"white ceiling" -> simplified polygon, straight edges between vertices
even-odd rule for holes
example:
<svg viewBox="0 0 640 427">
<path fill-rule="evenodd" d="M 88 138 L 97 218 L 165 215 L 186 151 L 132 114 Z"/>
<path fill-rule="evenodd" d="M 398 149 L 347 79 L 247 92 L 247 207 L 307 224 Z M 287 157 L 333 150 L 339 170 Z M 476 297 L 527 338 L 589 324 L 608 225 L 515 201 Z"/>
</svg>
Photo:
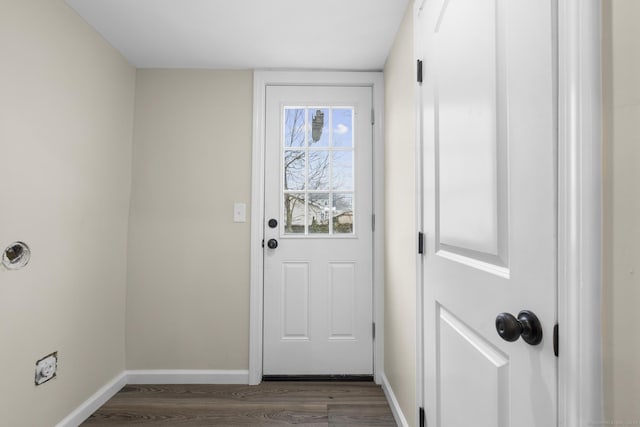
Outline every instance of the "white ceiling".
<svg viewBox="0 0 640 427">
<path fill-rule="evenodd" d="M 258 68 L 281 68 L 360 70 L 377 70 L 382 69 L 409 0 L 114 0 L 66 0 L 67 3 L 135 66 L 141 68 L 208 68 L 231 69 Z"/>
</svg>

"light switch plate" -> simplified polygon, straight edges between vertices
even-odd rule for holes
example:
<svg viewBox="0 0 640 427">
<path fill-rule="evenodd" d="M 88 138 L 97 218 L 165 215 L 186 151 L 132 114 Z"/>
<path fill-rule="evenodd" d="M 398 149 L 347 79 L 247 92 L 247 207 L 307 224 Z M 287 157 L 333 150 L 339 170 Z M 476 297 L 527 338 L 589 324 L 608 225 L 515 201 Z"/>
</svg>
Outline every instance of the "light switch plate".
<svg viewBox="0 0 640 427">
<path fill-rule="evenodd" d="M 234 203 L 234 213 L 233 218 L 234 222 L 246 222 L 246 204 L 244 203 Z"/>
</svg>

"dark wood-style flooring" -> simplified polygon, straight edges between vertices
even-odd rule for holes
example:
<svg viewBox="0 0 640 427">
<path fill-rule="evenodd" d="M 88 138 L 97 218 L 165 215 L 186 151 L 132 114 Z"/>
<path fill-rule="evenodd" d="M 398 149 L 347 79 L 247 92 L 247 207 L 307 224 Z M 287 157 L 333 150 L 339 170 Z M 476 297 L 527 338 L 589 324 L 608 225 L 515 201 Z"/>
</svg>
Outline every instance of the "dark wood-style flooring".
<svg viewBox="0 0 640 427">
<path fill-rule="evenodd" d="M 130 385 L 126 386 L 82 424 L 82 426 L 157 426 L 258 426 L 291 425 L 314 427 L 371 426 L 396 426 L 384 394 L 380 387 L 370 382 L 264 382 L 258 386 L 238 385 Z"/>
</svg>

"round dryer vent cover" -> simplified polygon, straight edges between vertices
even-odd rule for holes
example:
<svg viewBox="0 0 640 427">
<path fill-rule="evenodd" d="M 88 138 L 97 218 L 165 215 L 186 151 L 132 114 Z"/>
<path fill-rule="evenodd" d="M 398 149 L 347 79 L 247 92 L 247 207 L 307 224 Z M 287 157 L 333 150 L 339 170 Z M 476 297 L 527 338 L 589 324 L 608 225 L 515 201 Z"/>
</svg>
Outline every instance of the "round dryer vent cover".
<svg viewBox="0 0 640 427">
<path fill-rule="evenodd" d="M 6 269 L 15 270 L 22 268 L 30 261 L 31 252 L 29 248 L 25 243 L 21 242 L 15 242 L 10 245 L 3 251 L 2 258 L 2 263 Z"/>
</svg>

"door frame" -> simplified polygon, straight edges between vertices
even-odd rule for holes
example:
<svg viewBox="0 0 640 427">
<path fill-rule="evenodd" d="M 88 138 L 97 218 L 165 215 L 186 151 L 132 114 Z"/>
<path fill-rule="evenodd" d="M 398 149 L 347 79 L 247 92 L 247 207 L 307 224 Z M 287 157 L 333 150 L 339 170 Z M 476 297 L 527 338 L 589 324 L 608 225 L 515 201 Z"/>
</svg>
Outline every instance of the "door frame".
<svg viewBox="0 0 640 427">
<path fill-rule="evenodd" d="M 263 365 L 263 302 L 264 264 L 262 242 L 264 233 L 265 151 L 265 130 L 266 90 L 267 86 L 363 86 L 372 88 L 374 117 L 373 136 L 373 213 L 375 217 L 375 229 L 373 233 L 373 320 L 376 326 L 373 353 L 374 381 L 381 384 L 384 364 L 384 165 L 383 115 L 384 111 L 384 100 L 383 75 L 379 72 L 280 71 L 256 71 L 254 73 L 253 102 L 253 143 L 252 158 L 250 286 L 249 363 L 249 384 L 256 385 L 262 381 Z"/>
<path fill-rule="evenodd" d="M 602 149 L 601 34 L 602 6 L 600 0 L 558 0 L 558 252 L 558 320 L 561 327 L 559 336 L 558 387 L 559 426 L 578 427 L 603 420 L 601 296 L 602 287 Z"/>
<path fill-rule="evenodd" d="M 558 97 L 557 114 L 558 136 L 558 194 L 557 303 L 559 332 L 558 385 L 558 427 L 579 427 L 603 420 L 601 294 L 602 290 L 602 165 L 601 25 L 601 0 L 555 0 L 557 7 L 557 36 Z M 422 297 L 424 284 L 422 258 L 418 257 L 416 276 L 419 284 L 416 288 L 417 312 L 417 349 L 416 366 L 417 370 L 416 411 L 425 404 L 424 389 L 424 338 Z M 423 172 L 421 128 L 421 86 L 416 85 L 417 106 L 416 157 L 417 179 L 421 180 Z M 427 0 L 414 0 L 414 57 L 422 60 L 421 24 L 417 16 Z M 417 187 L 417 231 L 422 231 L 423 226 L 421 222 L 424 200 L 421 181 Z"/>
</svg>

